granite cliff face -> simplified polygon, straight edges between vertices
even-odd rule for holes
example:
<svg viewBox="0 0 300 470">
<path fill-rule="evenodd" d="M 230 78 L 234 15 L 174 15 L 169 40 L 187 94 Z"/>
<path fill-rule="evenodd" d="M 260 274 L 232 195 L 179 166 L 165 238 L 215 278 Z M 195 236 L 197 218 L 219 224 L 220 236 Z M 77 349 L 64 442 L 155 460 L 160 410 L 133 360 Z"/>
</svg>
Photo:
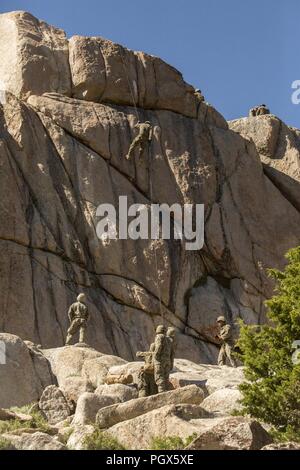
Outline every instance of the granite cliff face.
<svg viewBox="0 0 300 470">
<path fill-rule="evenodd" d="M 6 94 L 0 109 L 0 290 L 0 330 L 40 344 L 45 348 L 62 347 L 68 326 L 67 309 L 79 292 L 86 292 L 91 316 L 87 332 L 89 344 L 104 353 L 117 355 L 129 360 L 135 358 L 135 352 L 148 347 L 156 325 L 164 321 L 180 330 L 178 357 L 204 362 L 214 362 L 216 357 L 214 321 L 221 312 L 233 322 L 238 316 L 250 323 L 265 322 L 264 300 L 272 294 L 273 285 L 266 273 L 266 268 L 284 266 L 284 252 L 300 243 L 299 171 L 300 131 L 289 128 L 273 115 L 241 119 L 228 124 L 213 107 L 197 99 L 194 88 L 185 83 L 179 72 L 158 58 L 139 52 L 134 52 L 100 37 L 73 37 L 68 40 L 63 32 L 22 11 L 0 15 L 0 83 Z M 186 251 L 179 241 L 147 240 L 99 240 L 96 234 L 96 207 L 103 202 L 117 205 L 119 195 L 128 195 L 128 203 L 203 203 L 205 207 L 205 244 L 201 251 Z M 124 158 L 135 133 L 137 119 L 150 121 L 155 130 L 150 149 L 141 157 L 128 161 Z"/>
</svg>

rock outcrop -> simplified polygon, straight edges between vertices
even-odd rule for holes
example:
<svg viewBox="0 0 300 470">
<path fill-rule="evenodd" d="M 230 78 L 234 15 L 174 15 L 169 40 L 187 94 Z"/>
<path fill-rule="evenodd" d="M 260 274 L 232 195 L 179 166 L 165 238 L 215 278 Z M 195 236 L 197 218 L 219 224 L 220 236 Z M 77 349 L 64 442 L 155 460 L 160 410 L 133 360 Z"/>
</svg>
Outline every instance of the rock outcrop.
<svg viewBox="0 0 300 470">
<path fill-rule="evenodd" d="M 170 391 L 147 397 L 143 397 L 123 403 L 109 406 L 99 410 L 96 417 L 96 423 L 101 428 L 108 428 L 116 424 L 126 420 L 135 418 L 148 412 L 166 405 L 174 404 L 193 404 L 198 405 L 204 400 L 204 394 L 202 390 L 195 385 L 191 385 L 179 389 Z"/>
<path fill-rule="evenodd" d="M 18 360 L 25 372 L 22 378 L 18 378 L 18 394 L 15 389 L 8 406 L 36 403 L 29 408 L 18 410 L 0 409 L 0 419 L 3 431 L 0 438 L 9 448 L 24 450 L 48 450 L 85 449 L 85 438 L 96 430 L 104 430 L 122 446 L 128 449 L 147 449 L 153 447 L 153 440 L 157 438 L 164 439 L 171 437 L 181 438 L 183 443 L 192 441 L 190 449 L 259 449 L 271 444 L 272 440 L 266 429 L 266 425 L 245 417 L 231 417 L 232 412 L 239 410 L 241 396 L 237 386 L 243 381 L 243 367 L 234 369 L 226 366 L 216 366 L 204 364 L 195 364 L 185 359 L 175 359 L 175 366 L 171 376 L 171 381 L 176 389 L 146 398 L 137 398 L 137 371 L 141 366 L 141 362 L 129 363 L 115 356 L 101 354 L 92 348 L 71 346 L 48 350 L 42 350 L 31 344 L 32 351 L 37 350 L 45 370 L 28 369 L 26 362 L 30 357 L 27 344 L 13 335 L 2 335 L 13 341 L 18 346 L 12 357 L 18 356 Z M 100 375 L 102 383 L 91 392 L 86 392 L 84 388 L 76 388 L 77 400 L 70 400 L 70 394 L 73 389 L 68 387 L 70 379 L 84 380 L 83 374 L 89 371 L 89 378 Z M 124 373 L 131 371 L 134 384 L 105 384 L 106 376 L 113 376 L 112 372 L 118 370 Z M 46 370 L 54 383 L 43 388 L 39 380 L 39 374 L 46 377 Z M 13 383 L 15 372 L 10 366 L 7 370 L 4 385 Z M 28 379 L 31 386 L 39 383 L 39 388 L 33 388 L 24 394 L 28 389 Z M 46 420 L 36 421 L 39 412 Z M 0 371 L 7 367 L 2 364 Z"/>
<path fill-rule="evenodd" d="M 218 389 L 203 400 L 201 407 L 212 415 L 216 416 L 226 416 L 231 414 L 241 409 L 240 400 L 242 399 L 242 395 L 240 391 L 236 389 L 226 388 Z"/>
<path fill-rule="evenodd" d="M 73 426 L 73 431 L 69 438 L 67 442 L 67 445 L 68 449 L 73 450 L 84 450 L 84 442 L 87 437 L 92 434 L 95 430 L 94 426 L 90 425 L 82 425 L 78 426 Z"/>
<path fill-rule="evenodd" d="M 229 417 L 222 420 L 214 425 L 209 429 L 199 433 L 199 436 L 186 448 L 192 450 L 258 450 L 267 445 L 272 443 L 272 439 L 266 430 L 262 426 L 260 423 L 252 419 L 243 417 Z"/>
<path fill-rule="evenodd" d="M 124 446 L 131 449 L 150 449 L 153 439 L 158 437 L 163 438 L 172 437 L 176 436 L 184 440 L 188 438 L 194 434 L 198 436 L 200 422 L 204 428 L 213 422 L 215 424 L 216 420 L 207 419 L 207 413 L 200 407 L 196 405 L 185 404 L 166 405 L 143 414 L 134 418 L 119 423 L 109 428 L 109 433 L 114 437 Z"/>
<path fill-rule="evenodd" d="M 24 12 L 0 14 L 0 332 L 0 419 L 8 430 L 10 421 L 22 427 L 0 435 L 14 449 L 83 449 L 85 437 L 100 428 L 105 429 L 124 446 L 131 449 L 150 448 L 154 437 L 194 438 L 188 449 L 267 449 L 284 448 L 283 444 L 274 444 L 264 425 L 250 418 L 229 416 L 240 407 L 239 384 L 244 380 L 242 367 L 234 368 L 215 366 L 219 343 L 216 337 L 216 318 L 222 313 L 233 325 L 240 317 L 247 323 L 259 324 L 266 321 L 264 300 L 272 295 L 274 286 L 266 271 L 268 267 L 283 268 L 286 251 L 300 243 L 300 131 L 287 126 L 274 115 L 266 115 L 239 119 L 228 123 L 210 104 L 200 100 L 194 88 L 185 82 L 180 72 L 160 59 L 145 53 L 132 51 L 101 37 L 66 36 L 64 32 Z M 204 204 L 204 246 L 194 251 L 186 250 L 184 241 L 145 238 L 131 239 L 118 236 L 113 240 L 97 234 L 99 204 L 113 204 L 119 217 L 127 211 L 118 204 L 121 196 L 127 196 L 127 205 Z M 151 397 L 137 398 L 137 377 L 142 363 L 136 361 L 136 351 L 148 350 L 157 325 L 162 323 L 176 327 L 178 348 L 170 381 L 174 389 Z M 64 346 L 68 324 L 67 310 L 79 292 L 85 293 L 89 312 L 85 343 Z M 125 158 L 135 133 L 137 120 L 150 121 L 153 131 L 151 143 L 143 153 L 129 160 Z M 41 412 L 49 423 L 42 430 L 25 428 L 35 418 L 23 410 L 13 411 L 8 408 L 32 404 L 32 414 Z"/>
<path fill-rule="evenodd" d="M 210 418 L 206 411 L 200 406 L 190 405 L 168 405 L 123 422 L 110 427 L 108 431 L 115 438 L 123 445 L 131 449 L 146 449 L 151 448 L 151 444 L 155 438 L 180 437 L 183 441 L 197 435 L 187 449 L 192 450 L 258 450 L 272 442 L 272 438 L 259 422 L 252 419 L 241 417 L 236 417 Z"/>
<path fill-rule="evenodd" d="M 26 432 L 20 435 L 6 434 L 2 434 L 2 438 L 10 442 L 11 446 L 11 450 L 47 450 L 47 451 L 67 450 L 65 445 L 60 442 L 55 438 L 46 433 L 41 432 L 27 433 Z"/>
<path fill-rule="evenodd" d="M 269 444 L 263 447 L 261 450 L 267 451 L 271 450 L 272 451 L 277 450 L 275 451 L 281 450 L 285 451 L 296 450 L 300 451 L 300 444 L 296 442 L 286 442 L 282 443 L 277 443 Z"/>
<path fill-rule="evenodd" d="M 262 116 L 250 119 L 255 133 L 246 129 L 243 123 L 227 124 L 223 117 L 207 103 L 198 101 L 193 87 L 185 83 L 180 73 L 158 58 L 139 52 L 134 52 L 100 37 L 87 38 L 75 36 L 68 40 L 63 32 L 21 11 L 0 15 L 0 82 L 6 93 L 0 111 L 0 287 L 3 294 L 0 301 L 0 328 L 49 349 L 64 345 L 68 324 L 67 309 L 81 290 L 86 294 L 90 315 L 87 331 L 87 343 L 103 353 L 134 360 L 136 351 L 148 349 L 156 325 L 163 321 L 178 328 L 178 357 L 204 363 L 213 363 L 216 359 L 215 319 L 221 311 L 233 322 L 240 317 L 248 323 L 265 322 L 264 300 L 273 293 L 273 284 L 265 272 L 268 267 L 284 267 L 284 252 L 300 243 L 300 223 L 297 169 L 299 131 L 278 125 L 275 117 Z M 110 240 L 98 238 L 96 209 L 102 203 L 110 203 L 117 207 L 121 195 L 128 197 L 128 204 L 172 203 L 202 203 L 205 207 L 205 242 L 202 250 L 187 251 L 179 240 Z M 134 126 L 138 119 L 151 121 L 154 132 L 149 151 L 130 162 L 124 158 L 134 135 Z M 260 157 L 267 147 L 269 161 L 262 164 Z M 266 126 L 270 130 L 264 144 Z M 280 145 L 274 144 L 278 132 Z M 279 153 L 283 164 L 278 167 Z M 253 134 L 254 143 L 248 139 Z"/>
<path fill-rule="evenodd" d="M 0 50 L 1 54 L 0 75 L 1 85 L 5 91 L 10 92 L 24 100 L 33 92 L 40 94 L 49 91 L 71 94 L 71 77 L 68 59 L 68 41 L 64 31 L 49 25 L 43 21 L 40 21 L 27 12 L 18 11 L 0 15 Z"/>
<path fill-rule="evenodd" d="M 75 415 L 72 424 L 77 425 L 83 425 L 88 424 L 95 423 L 97 414 L 101 409 L 120 402 L 120 398 L 116 395 L 110 395 L 108 390 L 108 395 L 101 395 L 94 393 L 85 393 L 81 395 L 77 403 Z"/>
<path fill-rule="evenodd" d="M 63 393 L 56 385 L 50 385 L 46 387 L 39 401 L 39 408 L 47 419 L 48 422 L 53 425 L 63 421 L 67 418 L 72 414 L 72 407 L 66 398 Z"/>
<path fill-rule="evenodd" d="M 231 129 L 239 133 L 244 137 L 248 139 L 253 140 L 258 151 L 262 162 L 265 174 L 298 211 L 300 210 L 300 132 L 297 128 L 288 127 L 277 117 L 271 114 L 269 115 L 238 119 L 229 123 Z"/>
<path fill-rule="evenodd" d="M 0 342 L 4 345 L 6 364 L 0 364 L 0 407 L 7 408 L 14 406 L 21 406 L 29 404 L 33 402 L 38 401 L 45 387 L 52 384 L 55 380 L 51 370 L 50 365 L 45 357 L 41 358 L 41 353 L 36 352 L 28 347 L 20 338 L 14 335 L 6 333 L 0 333 Z M 37 364 L 42 365 L 42 367 L 37 367 Z"/>
</svg>

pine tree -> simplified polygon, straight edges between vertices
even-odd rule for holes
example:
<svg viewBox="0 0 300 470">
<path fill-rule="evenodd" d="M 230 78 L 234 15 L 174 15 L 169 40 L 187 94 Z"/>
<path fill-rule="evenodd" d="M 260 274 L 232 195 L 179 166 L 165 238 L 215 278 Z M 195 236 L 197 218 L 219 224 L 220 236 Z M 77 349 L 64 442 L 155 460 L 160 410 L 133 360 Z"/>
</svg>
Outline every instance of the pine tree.
<svg viewBox="0 0 300 470">
<path fill-rule="evenodd" d="M 274 296 L 266 302 L 267 308 L 268 324 L 260 326 L 242 326 L 240 338 L 238 343 L 241 353 L 241 357 L 245 367 L 245 381 L 240 388 L 243 395 L 242 404 L 246 413 L 272 424 L 280 431 L 293 438 L 300 437 L 300 352 L 299 356 L 299 364 L 294 363 L 298 353 L 293 353 L 293 344 L 295 340 L 300 340 L 300 246 L 289 251 L 286 256 L 288 263 L 283 272 L 273 269 L 268 272 L 276 281 L 277 287 Z"/>
</svg>

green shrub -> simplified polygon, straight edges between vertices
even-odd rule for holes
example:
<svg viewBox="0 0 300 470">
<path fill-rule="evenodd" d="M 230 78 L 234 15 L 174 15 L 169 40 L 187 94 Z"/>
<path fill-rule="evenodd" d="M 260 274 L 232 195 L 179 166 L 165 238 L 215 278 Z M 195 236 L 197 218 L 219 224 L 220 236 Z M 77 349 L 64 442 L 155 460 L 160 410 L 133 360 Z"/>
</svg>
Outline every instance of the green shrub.
<svg viewBox="0 0 300 470">
<path fill-rule="evenodd" d="M 1 437 L 0 438 L 0 450 L 12 450 L 13 448 L 12 444 L 6 439 Z"/>
<path fill-rule="evenodd" d="M 100 429 L 96 429 L 93 433 L 87 436 L 84 441 L 84 449 L 87 450 L 126 450 L 116 439 L 107 432 L 101 431 Z"/>
<path fill-rule="evenodd" d="M 14 419 L 10 420 L 0 421 L 0 434 L 7 432 L 15 431 L 22 428 L 27 428 L 38 429 L 46 433 L 52 430 L 47 421 L 39 411 L 29 411 L 32 405 L 27 405 L 22 407 L 12 407 L 10 411 L 18 412 L 26 414 L 31 414 L 32 418 L 30 421 L 24 422 L 18 419 Z"/>
<path fill-rule="evenodd" d="M 178 436 L 158 437 L 153 437 L 149 449 L 154 450 L 181 450 L 185 448 L 197 437 L 197 433 L 193 433 L 192 435 L 183 440 L 183 439 Z"/>
<path fill-rule="evenodd" d="M 269 431 L 270 436 L 271 435 L 275 442 L 300 442 L 300 432 L 298 429 L 297 431 L 293 428 L 289 426 L 287 426 L 284 431 L 280 431 L 274 428 Z"/>
<path fill-rule="evenodd" d="M 64 444 L 65 444 L 66 446 L 67 442 L 74 431 L 74 430 L 71 426 L 67 431 L 62 434 L 60 434 L 59 441 Z"/>
<path fill-rule="evenodd" d="M 269 270 L 269 274 L 276 280 L 277 286 L 275 294 L 266 304 L 268 309 L 267 314 L 269 321 L 268 325 L 252 326 L 243 325 L 238 343 L 241 353 L 241 358 L 245 366 L 245 376 L 246 380 L 240 387 L 243 397 L 241 401 L 245 412 L 275 426 L 276 432 L 280 434 L 282 439 L 284 435 L 300 440 L 300 364 L 295 364 L 292 359 L 293 349 L 293 342 L 300 339 L 300 247 L 290 250 L 287 254 L 288 263 L 283 272 L 276 270 Z"/>
</svg>

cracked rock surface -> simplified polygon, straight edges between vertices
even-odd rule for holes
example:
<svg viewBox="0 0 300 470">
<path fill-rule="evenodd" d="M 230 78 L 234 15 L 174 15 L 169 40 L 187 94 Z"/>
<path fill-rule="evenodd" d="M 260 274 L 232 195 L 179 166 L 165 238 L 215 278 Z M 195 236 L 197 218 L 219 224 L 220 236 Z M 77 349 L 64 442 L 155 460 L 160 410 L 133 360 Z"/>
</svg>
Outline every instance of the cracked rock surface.
<svg viewBox="0 0 300 470">
<path fill-rule="evenodd" d="M 204 363 L 214 363 L 218 351 L 215 341 L 215 319 L 223 313 L 234 323 L 238 317 L 249 323 L 265 322 L 264 300 L 273 293 L 273 285 L 266 272 L 267 267 L 283 268 L 285 251 L 300 243 L 299 172 L 299 131 L 286 126 L 275 117 L 265 116 L 236 121 L 228 126 L 224 118 L 209 104 L 196 102 L 193 87 L 185 83 L 180 73 L 161 60 L 140 52 L 134 52 L 101 38 L 72 37 L 69 41 L 63 32 L 23 12 L 0 15 L 0 79 L 6 90 L 6 99 L 0 109 L 0 331 L 12 333 L 47 348 L 63 346 L 68 325 L 67 310 L 80 291 L 86 294 L 90 315 L 87 331 L 87 343 L 99 351 L 131 361 L 137 350 L 146 350 L 152 342 L 155 326 L 163 321 L 178 328 L 178 357 Z M 128 205 L 135 203 L 200 203 L 205 205 L 205 243 L 201 250 L 188 252 L 178 240 L 99 240 L 96 233 L 96 208 L 103 203 L 118 205 L 118 197 L 128 196 Z M 149 150 L 129 161 L 124 158 L 135 133 L 134 126 L 138 118 L 142 121 L 149 120 L 155 129 Z"/>
</svg>

